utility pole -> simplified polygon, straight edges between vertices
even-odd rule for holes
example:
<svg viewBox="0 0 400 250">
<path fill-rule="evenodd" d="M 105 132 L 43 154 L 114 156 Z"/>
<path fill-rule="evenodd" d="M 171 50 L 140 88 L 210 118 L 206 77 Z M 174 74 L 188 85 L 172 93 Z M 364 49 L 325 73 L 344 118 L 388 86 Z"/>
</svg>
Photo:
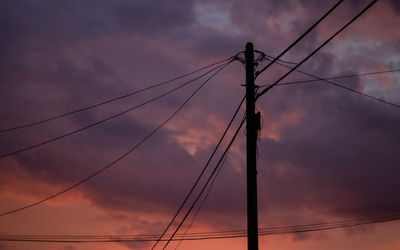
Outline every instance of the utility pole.
<svg viewBox="0 0 400 250">
<path fill-rule="evenodd" d="M 254 72 L 254 49 L 253 44 L 249 42 L 246 45 L 245 55 L 246 75 L 246 127 L 247 165 L 247 212 L 248 234 L 248 250 L 258 250 L 258 222 L 257 199 L 257 180 L 256 157 L 257 129 L 258 131 L 259 124 L 257 124 L 257 120 L 255 112 L 255 95 Z"/>
</svg>

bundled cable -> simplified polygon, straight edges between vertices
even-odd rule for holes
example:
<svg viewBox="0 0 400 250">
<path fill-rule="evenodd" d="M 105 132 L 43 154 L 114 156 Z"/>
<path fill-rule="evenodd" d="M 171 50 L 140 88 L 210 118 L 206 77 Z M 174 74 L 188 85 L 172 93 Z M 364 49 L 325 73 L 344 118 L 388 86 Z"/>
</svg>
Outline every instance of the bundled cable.
<svg viewBox="0 0 400 250">
<path fill-rule="evenodd" d="M 44 243 L 48 242 L 57 243 L 75 243 L 122 242 L 146 242 L 157 241 L 160 235 L 75 235 L 12 235 L 0 234 L 0 241 L 33 242 L 40 242 Z M 297 225 L 281 227 L 259 228 L 259 235 L 264 236 L 286 234 L 292 234 L 328 230 L 374 224 L 400 220 L 400 214 L 392 214 L 383 216 L 363 218 L 348 220 L 321 223 Z M 204 240 L 223 239 L 247 237 L 247 230 L 233 230 L 231 231 L 207 232 L 187 233 L 185 237 L 184 234 L 176 234 L 174 238 L 170 241 L 185 241 Z M 167 241 L 167 239 L 161 239 L 161 241 Z M 164 235 L 170 237 L 171 234 Z"/>
</svg>

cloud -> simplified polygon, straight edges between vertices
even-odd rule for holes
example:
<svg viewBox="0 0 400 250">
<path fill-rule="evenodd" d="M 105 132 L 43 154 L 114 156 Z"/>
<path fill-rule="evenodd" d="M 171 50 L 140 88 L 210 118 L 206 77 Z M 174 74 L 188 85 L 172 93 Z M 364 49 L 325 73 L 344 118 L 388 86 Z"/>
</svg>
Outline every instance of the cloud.
<svg viewBox="0 0 400 250">
<path fill-rule="evenodd" d="M 399 122 L 396 110 L 389 107 L 360 97 L 332 87 L 314 87 L 321 91 L 308 94 L 307 101 L 302 100 L 303 95 L 294 94 L 291 99 L 298 99 L 292 105 L 301 100 L 307 111 L 306 115 L 302 116 L 298 125 L 284 128 L 279 141 L 263 140 L 260 146 L 260 158 L 264 159 L 268 168 L 268 173 L 276 185 L 272 190 L 290 190 L 286 197 L 299 197 L 284 201 L 299 203 L 293 206 L 315 207 L 321 211 L 329 211 L 343 215 L 370 215 L 382 214 L 395 211 L 400 205 L 393 192 L 397 182 L 393 176 L 396 172 L 397 156 L 393 153 L 399 149 L 396 140 L 399 136 L 396 126 Z M 303 87 L 293 87 L 307 90 L 309 86 Z"/>
<path fill-rule="evenodd" d="M 292 42 L 328 9 L 333 5 L 333 1 L 204 1 L 115 1 L 71 1 L 56 4 L 50 1 L 15 1 L 0 3 L 0 82 L 0 110 L 1 128 L 38 120 L 77 108 L 95 103 L 166 80 L 242 51 L 246 42 L 253 41 L 257 49 L 275 56 Z M 258 146 L 260 213 L 260 225 L 266 226 L 325 221 L 345 217 L 372 216 L 398 211 L 400 204 L 397 193 L 399 117 L 396 109 L 324 83 L 317 82 L 276 87 L 258 100 L 257 107 L 263 114 L 264 125 Z M 49 210 L 52 204 L 70 204 L 73 200 L 83 202 L 90 208 L 108 214 L 100 220 L 121 223 L 113 216 L 122 216 L 133 222 L 112 228 L 124 233 L 159 233 L 168 222 L 204 165 L 244 93 L 243 83 L 245 79 L 243 65 L 236 61 L 202 89 L 174 119 L 131 154 L 113 167 L 79 187 L 71 195 L 42 207 Z M 199 81 L 147 106 L 75 135 L 33 150 L 0 160 L 1 197 L 11 199 L 16 204 L 35 200 L 68 186 L 111 162 L 128 150 L 177 109 L 198 85 Z M 321 77 L 398 68 L 398 9 L 396 0 L 379 3 L 325 48 L 312 57 L 301 69 Z M 245 227 L 245 141 L 241 133 L 193 227 L 199 230 L 226 230 Z M 0 150 L 4 153 L 39 142 L 81 127 L 150 99 L 177 85 L 170 85 L 122 100 L 109 105 L 36 127 L 0 134 Z M 284 58 L 299 62 L 368 1 L 344 4 Z M 399 104 L 398 76 L 394 74 L 337 80 L 341 84 Z M 257 84 L 271 83 L 288 70 L 277 65 L 265 72 L 257 80 Z M 299 73 L 293 73 L 286 81 L 309 78 Z M 132 249 L 146 248 L 140 245 L 126 245 Z M 296 239 L 313 240 L 304 236 Z"/>
</svg>

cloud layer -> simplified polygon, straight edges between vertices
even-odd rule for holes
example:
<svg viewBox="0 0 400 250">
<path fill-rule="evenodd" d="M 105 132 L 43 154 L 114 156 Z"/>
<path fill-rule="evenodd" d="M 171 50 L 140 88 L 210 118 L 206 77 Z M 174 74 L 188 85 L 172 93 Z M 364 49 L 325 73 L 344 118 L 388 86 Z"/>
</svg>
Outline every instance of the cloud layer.
<svg viewBox="0 0 400 250">
<path fill-rule="evenodd" d="M 279 53 L 333 5 L 335 1 L 101 1 L 47 1 L 9 1 L 0 3 L 0 109 L 1 129 L 34 121 L 102 101 L 164 81 L 243 51 L 246 41 L 254 41 L 255 48 L 273 56 Z M 400 110 L 325 83 L 316 82 L 276 87 L 260 99 L 256 106 L 263 116 L 263 127 L 258 145 L 258 166 L 260 227 L 298 224 L 394 213 L 400 210 L 399 188 Z M 131 154 L 109 169 L 70 192 L 36 208 L 0 219 L 0 232 L 12 234 L 126 234 L 161 233 L 200 172 L 244 93 L 244 68 L 239 62 L 234 62 L 201 90 L 174 119 Z M 67 138 L 0 160 L 0 189 L 1 211 L 12 209 L 48 196 L 78 181 L 108 164 L 126 152 L 172 114 L 200 83 L 193 83 L 166 97 L 127 114 Z M 304 65 L 301 70 L 323 77 L 400 68 L 399 2 L 382 0 Z M 245 140 L 242 132 L 215 183 L 212 191 L 193 226 L 192 231 L 228 230 L 245 228 Z M 179 85 L 175 83 L 98 108 L 30 128 L 0 134 L 0 153 L 7 153 L 79 128 L 136 105 Z M 366 5 L 368 1 L 346 1 L 335 12 L 283 59 L 298 62 Z M 365 93 L 400 104 L 399 74 L 395 73 L 334 81 Z M 279 241 L 262 240 L 261 249 L 272 246 L 288 249 L 315 249 L 339 247 L 325 234 L 308 234 L 295 237 L 284 237 Z M 245 248 L 244 240 L 226 241 L 183 243 L 180 249 L 227 249 Z M 1 243 L 0 249 L 17 249 L 28 246 L 34 249 L 89 249 L 94 246 L 70 245 L 32 245 Z M 288 69 L 275 65 L 259 77 L 257 84 L 270 84 Z M 376 243 L 381 232 L 394 232 L 400 228 L 392 225 L 373 232 L 360 230 L 360 236 Z M 146 244 L 100 245 L 105 249 L 148 249 Z M 329 235 L 349 243 L 345 249 L 353 249 L 349 239 L 353 232 L 348 231 Z M 309 79 L 299 73 L 294 73 L 287 80 Z M 398 242 L 392 237 L 384 250 L 392 249 Z M 358 247 L 364 246 L 361 239 Z"/>
</svg>

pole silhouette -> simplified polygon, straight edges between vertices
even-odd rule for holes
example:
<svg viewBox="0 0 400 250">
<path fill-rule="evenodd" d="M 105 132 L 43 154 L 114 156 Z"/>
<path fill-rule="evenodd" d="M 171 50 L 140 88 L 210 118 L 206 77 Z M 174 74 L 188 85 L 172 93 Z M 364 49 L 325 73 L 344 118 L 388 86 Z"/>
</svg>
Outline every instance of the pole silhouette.
<svg viewBox="0 0 400 250">
<path fill-rule="evenodd" d="M 258 250 L 258 222 L 257 199 L 257 181 L 256 158 L 257 128 L 257 121 L 255 111 L 255 86 L 254 81 L 255 77 L 254 72 L 254 49 L 253 44 L 249 42 L 246 45 L 245 55 L 246 69 L 246 134 L 247 172 L 247 212 L 248 234 L 248 250 Z"/>
</svg>

